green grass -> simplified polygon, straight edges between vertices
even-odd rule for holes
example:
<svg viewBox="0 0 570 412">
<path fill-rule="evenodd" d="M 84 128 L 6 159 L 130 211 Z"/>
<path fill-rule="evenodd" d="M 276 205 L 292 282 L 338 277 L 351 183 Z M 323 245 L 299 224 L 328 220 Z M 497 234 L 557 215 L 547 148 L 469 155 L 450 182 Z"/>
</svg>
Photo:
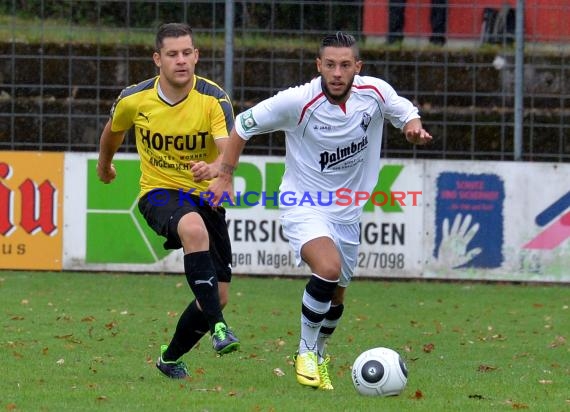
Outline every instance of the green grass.
<svg viewBox="0 0 570 412">
<path fill-rule="evenodd" d="M 24 18 L 0 14 L 0 39 L 22 43 L 56 43 L 118 45 L 141 45 L 150 46 L 154 44 L 155 36 L 155 28 L 131 29 L 85 24 L 72 24 L 66 20 L 31 18 Z M 292 34 L 288 36 L 270 36 L 257 34 L 248 34 L 244 36 L 236 35 L 234 41 L 237 48 L 251 48 L 289 50 L 293 51 L 304 48 L 316 51 L 319 44 L 319 38 L 300 38 Z M 214 35 L 206 32 L 201 33 L 197 31 L 197 43 L 200 48 L 207 49 L 220 49 L 225 47 L 225 39 L 223 34 Z"/>
<path fill-rule="evenodd" d="M 184 357 L 193 376 L 189 381 L 173 381 L 162 377 L 154 367 L 160 344 L 167 343 L 190 294 L 183 276 L 83 273 L 5 272 L 0 272 L 1 350 L 0 408 L 4 410 L 43 411 L 395 411 L 489 411 L 521 409 L 536 411 L 570 411 L 570 347 L 567 341 L 570 330 L 570 295 L 568 286 L 367 281 L 355 280 L 348 290 L 345 315 L 330 345 L 334 392 L 321 392 L 299 386 L 296 382 L 290 360 L 298 342 L 301 294 L 306 279 L 289 279 L 234 277 L 226 318 L 242 341 L 241 352 L 217 358 L 205 338 L 199 347 Z M 351 386 L 350 364 L 361 351 L 376 346 L 389 346 L 401 352 L 409 367 L 408 387 L 399 397 L 371 398 L 359 396 Z M 276 368 L 286 373 L 282 377 L 275 373 Z"/>
</svg>

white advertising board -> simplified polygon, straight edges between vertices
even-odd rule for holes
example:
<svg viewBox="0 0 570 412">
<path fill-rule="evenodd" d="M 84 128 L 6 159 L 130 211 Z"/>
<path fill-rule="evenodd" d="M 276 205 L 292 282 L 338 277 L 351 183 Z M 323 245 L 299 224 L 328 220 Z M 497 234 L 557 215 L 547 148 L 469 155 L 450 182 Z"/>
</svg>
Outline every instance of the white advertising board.
<svg viewBox="0 0 570 412">
<path fill-rule="evenodd" d="M 390 278 L 424 278 L 570 282 L 567 269 L 570 263 L 570 190 L 567 177 L 570 173 L 570 165 L 541 163 L 442 161 L 385 159 L 379 177 L 379 182 L 364 209 L 361 227 L 361 245 L 355 276 Z M 183 267 L 181 251 L 164 250 L 161 239 L 148 228 L 137 209 L 139 168 L 137 155 L 118 155 L 115 161 L 118 173 L 117 180 L 108 186 L 99 182 L 95 174 L 96 154 L 67 153 L 65 159 L 64 269 L 180 273 Z M 227 208 L 228 228 L 232 242 L 234 273 L 261 275 L 299 275 L 308 273 L 308 267 L 298 267 L 280 228 L 278 210 L 270 196 L 277 194 L 285 160 L 280 157 L 243 156 L 235 177 L 235 191 L 251 196 L 238 207 Z"/>
</svg>

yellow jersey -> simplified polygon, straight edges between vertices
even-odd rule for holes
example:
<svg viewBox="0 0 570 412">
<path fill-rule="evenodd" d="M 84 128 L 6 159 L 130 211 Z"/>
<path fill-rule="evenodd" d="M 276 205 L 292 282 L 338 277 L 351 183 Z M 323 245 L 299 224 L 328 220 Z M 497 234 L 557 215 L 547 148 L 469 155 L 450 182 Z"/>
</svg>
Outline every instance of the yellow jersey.
<svg viewBox="0 0 570 412">
<path fill-rule="evenodd" d="M 155 188 L 181 189 L 185 191 L 194 189 L 193 193 L 199 194 L 207 189 L 210 181 L 194 182 L 189 163 L 191 161 L 213 162 L 219 155 L 214 139 L 228 137 L 234 122 L 234 114 L 230 99 L 222 88 L 210 80 L 195 75 L 193 88 L 185 99 L 175 104 L 169 104 L 158 95 L 158 76 L 128 87 L 123 90 L 111 108 L 111 130 L 115 132 L 128 130 L 133 126 L 137 150 L 141 160 L 140 196 Z"/>
</svg>

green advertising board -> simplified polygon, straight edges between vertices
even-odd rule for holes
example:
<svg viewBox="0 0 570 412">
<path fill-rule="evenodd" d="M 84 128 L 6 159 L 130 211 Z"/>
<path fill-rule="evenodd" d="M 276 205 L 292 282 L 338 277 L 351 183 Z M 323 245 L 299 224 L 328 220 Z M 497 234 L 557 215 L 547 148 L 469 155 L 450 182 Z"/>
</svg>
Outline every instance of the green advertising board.
<svg viewBox="0 0 570 412">
<path fill-rule="evenodd" d="M 140 167 L 138 160 L 115 160 L 114 164 L 117 170 L 117 178 L 110 184 L 104 184 L 99 181 L 96 172 L 97 160 L 91 158 L 88 162 L 87 185 L 87 218 L 86 263 L 153 263 L 162 259 L 172 251 L 163 249 L 163 240 L 150 229 L 138 209 L 137 204 L 139 189 Z"/>
</svg>

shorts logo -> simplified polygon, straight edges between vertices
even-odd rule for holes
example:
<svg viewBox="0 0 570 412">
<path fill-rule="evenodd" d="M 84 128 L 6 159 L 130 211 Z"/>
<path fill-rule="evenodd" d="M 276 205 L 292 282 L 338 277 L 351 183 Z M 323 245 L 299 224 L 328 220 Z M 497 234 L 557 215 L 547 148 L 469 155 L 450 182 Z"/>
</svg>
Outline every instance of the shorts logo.
<svg viewBox="0 0 570 412">
<path fill-rule="evenodd" d="M 241 124 L 245 131 L 249 131 L 249 130 L 257 125 L 257 124 L 253 116 L 251 109 L 243 113 L 241 117 Z"/>
</svg>

